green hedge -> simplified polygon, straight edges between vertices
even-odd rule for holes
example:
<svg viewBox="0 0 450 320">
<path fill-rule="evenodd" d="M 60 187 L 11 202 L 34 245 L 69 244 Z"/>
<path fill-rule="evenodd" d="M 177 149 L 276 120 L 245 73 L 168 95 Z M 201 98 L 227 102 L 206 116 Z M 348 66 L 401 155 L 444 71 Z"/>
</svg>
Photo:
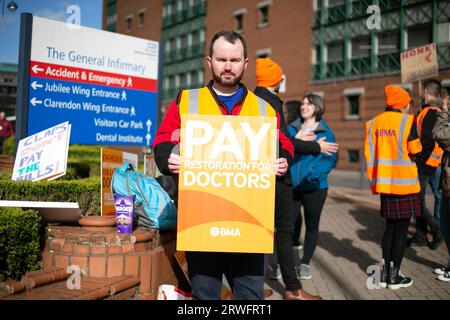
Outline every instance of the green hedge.
<svg viewBox="0 0 450 320">
<path fill-rule="evenodd" d="M 41 219 L 36 211 L 30 210 L 24 211 L 18 208 L 0 208 L 0 282 L 10 279 L 18 280 L 21 276 L 27 272 L 36 270 L 41 267 L 40 260 L 40 249 L 44 239 L 45 231 Z"/>
<path fill-rule="evenodd" d="M 96 159 L 87 158 L 83 159 L 77 159 L 69 158 L 68 160 L 67 167 L 74 169 L 75 173 L 75 178 L 80 179 L 90 177 L 100 177 L 100 158 Z"/>
<path fill-rule="evenodd" d="M 98 177 L 88 178 L 89 179 L 73 180 L 37 181 L 39 182 L 22 181 L 18 182 L 9 180 L 0 180 L 0 200 L 13 200 L 36 201 L 76 202 L 78 202 L 83 215 L 100 215 L 100 180 Z"/>
<path fill-rule="evenodd" d="M 101 150 L 101 146 L 91 145 L 78 145 L 74 144 L 69 146 L 68 158 L 71 159 L 83 159 L 87 158 L 92 159 L 98 159 L 98 162 L 100 162 Z"/>
<path fill-rule="evenodd" d="M 74 170 L 74 174 L 73 179 L 81 179 L 83 178 L 100 176 L 101 150 L 101 146 L 81 145 L 69 145 L 68 162 L 68 168 L 72 168 Z"/>
<path fill-rule="evenodd" d="M 14 156 L 15 138 L 14 134 L 13 136 L 8 137 L 4 142 L 3 150 L 3 154 L 7 155 Z"/>
</svg>

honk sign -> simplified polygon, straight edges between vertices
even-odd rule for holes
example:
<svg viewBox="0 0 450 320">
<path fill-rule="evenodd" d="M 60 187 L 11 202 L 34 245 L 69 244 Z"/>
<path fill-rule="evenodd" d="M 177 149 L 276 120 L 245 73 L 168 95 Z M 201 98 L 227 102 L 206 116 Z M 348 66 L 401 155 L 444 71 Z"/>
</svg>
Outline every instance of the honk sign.
<svg viewBox="0 0 450 320">
<path fill-rule="evenodd" d="M 273 253 L 274 225 L 275 176 L 274 162 L 277 157 L 278 138 L 277 121 L 276 117 L 261 117 L 194 115 L 182 115 L 181 124 L 180 154 L 182 159 L 179 180 L 177 251 L 187 251 Z"/>
</svg>

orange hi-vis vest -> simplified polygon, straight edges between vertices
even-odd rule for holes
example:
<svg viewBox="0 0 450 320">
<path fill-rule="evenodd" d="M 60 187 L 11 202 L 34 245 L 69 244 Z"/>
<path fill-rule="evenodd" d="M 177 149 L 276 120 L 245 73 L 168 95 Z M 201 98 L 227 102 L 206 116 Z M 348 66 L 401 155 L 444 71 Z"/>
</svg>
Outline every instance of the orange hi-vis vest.
<svg viewBox="0 0 450 320">
<path fill-rule="evenodd" d="M 366 170 L 370 185 L 373 193 L 377 193 L 401 195 L 413 194 L 420 192 L 420 186 L 418 178 L 418 171 L 416 165 L 409 156 L 409 154 L 415 154 L 421 151 L 422 147 L 419 138 L 408 142 L 408 138 L 414 120 L 414 116 L 398 112 L 388 111 L 377 116 L 366 123 L 366 131 L 364 151 L 366 164 Z"/>
<path fill-rule="evenodd" d="M 430 156 L 425 163 L 428 166 L 436 168 L 441 164 L 442 158 L 444 151 L 443 149 L 439 147 L 438 143 L 435 142 L 435 145 L 433 150 Z M 440 109 L 435 107 L 425 107 L 425 108 L 421 110 L 417 116 L 416 121 L 419 137 L 422 137 L 422 127 L 423 121 L 428 111 L 433 110 L 440 111 Z"/>
<path fill-rule="evenodd" d="M 223 115 L 208 87 L 204 87 L 199 89 L 183 90 L 182 93 L 179 105 L 179 111 L 180 115 L 187 114 L 221 115 Z M 276 117 L 276 112 L 272 106 L 264 100 L 260 98 L 250 91 L 247 90 L 247 94 L 244 101 L 239 114 L 241 116 L 263 116 Z"/>
</svg>

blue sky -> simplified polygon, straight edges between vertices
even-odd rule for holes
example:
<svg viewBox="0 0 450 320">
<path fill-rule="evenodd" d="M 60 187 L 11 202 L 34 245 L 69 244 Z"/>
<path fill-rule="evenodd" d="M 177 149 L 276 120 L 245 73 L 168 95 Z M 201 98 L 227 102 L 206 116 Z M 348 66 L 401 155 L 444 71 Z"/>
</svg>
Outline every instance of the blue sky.
<svg viewBox="0 0 450 320">
<path fill-rule="evenodd" d="M 81 25 L 99 29 L 101 29 L 102 23 L 102 0 L 15 0 L 18 6 L 18 10 L 11 12 L 6 8 L 6 4 L 11 0 L 0 0 L 0 63 L 18 63 L 20 24 L 20 13 L 25 12 L 32 13 L 33 15 L 60 21 L 66 21 L 69 16 L 66 12 L 68 6 L 73 5 L 79 6 L 81 11 Z M 1 16 L 2 8 L 4 5 L 4 17 Z"/>
</svg>

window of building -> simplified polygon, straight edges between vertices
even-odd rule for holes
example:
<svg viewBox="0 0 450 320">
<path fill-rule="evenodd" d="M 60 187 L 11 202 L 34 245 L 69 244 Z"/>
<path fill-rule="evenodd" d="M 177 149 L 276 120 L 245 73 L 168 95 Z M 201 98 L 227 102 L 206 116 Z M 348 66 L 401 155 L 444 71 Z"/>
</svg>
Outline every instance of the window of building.
<svg viewBox="0 0 450 320">
<path fill-rule="evenodd" d="M 177 50 L 176 49 L 176 38 L 172 38 L 170 41 L 170 42 L 169 46 L 171 51 Z"/>
<path fill-rule="evenodd" d="M 364 36 L 366 37 L 361 37 L 355 38 L 351 40 L 351 57 L 354 58 L 368 57 L 370 56 L 371 48 L 371 41 L 370 36 Z"/>
<path fill-rule="evenodd" d="M 321 8 L 321 0 L 314 0 L 313 3 L 313 10 L 320 10 Z"/>
<path fill-rule="evenodd" d="M 362 87 L 358 88 L 352 88 L 346 89 L 343 91 L 344 101 L 344 105 L 345 111 L 344 118 L 348 120 L 355 120 L 360 119 L 360 108 L 361 98 L 365 91 L 366 90 Z"/>
<path fill-rule="evenodd" d="M 205 30 L 201 29 L 203 30 L 200 30 L 200 42 L 203 43 L 205 42 Z"/>
<path fill-rule="evenodd" d="M 198 84 L 203 85 L 204 81 L 204 77 L 203 70 L 199 70 L 198 73 Z"/>
<path fill-rule="evenodd" d="M 182 10 L 187 10 L 189 7 L 189 0 L 182 0 Z"/>
<path fill-rule="evenodd" d="M 107 16 L 107 22 L 108 30 L 113 31 L 115 30 L 114 27 L 117 20 L 117 15 L 115 12 L 113 15 L 109 16 Z M 111 30 L 108 28 L 111 27 Z"/>
<path fill-rule="evenodd" d="M 271 49 L 269 48 L 265 48 L 263 49 L 257 50 L 255 53 L 256 58 L 266 58 L 271 56 Z"/>
<path fill-rule="evenodd" d="M 313 47 L 312 46 L 311 57 L 311 61 L 313 65 L 321 63 L 320 62 L 320 46 L 318 45 Z"/>
<path fill-rule="evenodd" d="M 188 39 L 187 35 L 182 35 L 181 38 L 181 48 L 186 48 L 188 45 Z"/>
<path fill-rule="evenodd" d="M 170 6 L 170 14 L 175 14 L 177 11 L 177 6 L 176 2 L 172 2 Z"/>
<path fill-rule="evenodd" d="M 407 46 L 408 50 L 428 44 L 432 42 L 432 28 L 431 24 L 427 24 L 425 25 L 419 26 L 417 27 L 409 28 L 407 32 Z"/>
<path fill-rule="evenodd" d="M 399 52 L 399 31 L 396 31 L 392 32 L 388 32 L 382 33 L 378 35 L 378 49 L 379 55 L 381 55 L 390 53 Z"/>
<path fill-rule="evenodd" d="M 266 1 L 258 4 L 257 6 L 259 13 L 259 22 L 258 27 L 260 27 L 260 28 L 269 26 L 269 8 L 272 3 L 271 1 Z"/>
<path fill-rule="evenodd" d="M 359 150 L 355 149 L 351 149 L 347 150 L 348 154 L 348 158 L 350 163 L 359 163 L 360 161 L 360 154 Z"/>
<path fill-rule="evenodd" d="M 144 25 L 144 19 L 145 13 L 145 9 L 141 9 L 143 10 L 139 11 L 138 15 L 139 21 L 139 26 L 141 29 Z"/>
<path fill-rule="evenodd" d="M 197 76 L 197 72 L 193 71 L 190 72 L 190 77 L 191 83 L 193 86 L 197 86 L 198 82 Z"/>
<path fill-rule="evenodd" d="M 449 43 L 450 41 L 450 22 L 446 22 L 442 23 L 439 23 L 438 26 L 438 42 L 441 43 Z"/>
<path fill-rule="evenodd" d="M 186 73 L 186 89 L 188 89 L 192 87 L 192 84 L 191 73 Z"/>
<path fill-rule="evenodd" d="M 165 51 L 166 53 L 170 52 L 171 41 L 169 40 L 168 39 L 165 43 Z"/>
<path fill-rule="evenodd" d="M 343 61 L 344 53 L 344 44 L 343 40 L 338 42 L 330 43 L 327 46 L 327 62 Z"/>
<path fill-rule="evenodd" d="M 180 89 L 185 89 L 187 85 L 187 79 L 186 74 L 182 73 L 184 74 L 180 74 Z"/>
<path fill-rule="evenodd" d="M 174 76 L 170 76 L 168 77 L 169 79 L 169 84 L 168 89 L 175 89 L 175 80 Z"/>
<path fill-rule="evenodd" d="M 244 27 L 244 16 L 247 12 L 248 11 L 244 8 L 234 11 L 233 15 L 235 20 L 236 26 L 236 32 L 242 32 Z"/>
<path fill-rule="evenodd" d="M 167 90 L 171 87 L 169 87 L 170 85 L 169 81 L 169 77 L 165 77 L 164 80 L 164 81 L 163 85 L 166 90 Z"/>
<path fill-rule="evenodd" d="M 239 15 L 235 15 L 236 25 L 236 31 L 238 32 L 242 32 L 243 28 L 243 14 L 237 14 Z"/>
<path fill-rule="evenodd" d="M 192 31 L 192 44 L 195 45 L 199 44 L 200 42 L 200 33 L 198 31 L 194 31 L 193 33 Z"/>
<path fill-rule="evenodd" d="M 352 117 L 355 116 L 359 116 L 360 102 L 360 95 L 354 95 L 350 96 L 347 96 L 349 106 L 348 110 L 347 115 Z"/>
<path fill-rule="evenodd" d="M 126 20 L 127 32 L 131 32 L 132 24 L 132 15 L 130 15 L 126 17 Z"/>
</svg>

